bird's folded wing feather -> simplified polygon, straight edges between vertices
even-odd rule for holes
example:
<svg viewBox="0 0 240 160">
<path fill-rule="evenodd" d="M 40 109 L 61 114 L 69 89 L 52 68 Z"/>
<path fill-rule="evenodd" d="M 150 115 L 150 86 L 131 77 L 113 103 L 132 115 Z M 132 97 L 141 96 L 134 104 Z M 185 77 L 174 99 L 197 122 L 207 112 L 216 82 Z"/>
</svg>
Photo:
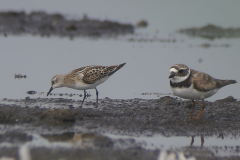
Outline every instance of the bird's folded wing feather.
<svg viewBox="0 0 240 160">
<path fill-rule="evenodd" d="M 200 91 L 205 92 L 215 89 L 217 86 L 217 80 L 209 75 L 202 72 L 197 72 L 199 71 L 192 70 L 191 73 L 192 75 L 193 73 L 192 80 L 194 87 L 195 88 Z"/>
</svg>

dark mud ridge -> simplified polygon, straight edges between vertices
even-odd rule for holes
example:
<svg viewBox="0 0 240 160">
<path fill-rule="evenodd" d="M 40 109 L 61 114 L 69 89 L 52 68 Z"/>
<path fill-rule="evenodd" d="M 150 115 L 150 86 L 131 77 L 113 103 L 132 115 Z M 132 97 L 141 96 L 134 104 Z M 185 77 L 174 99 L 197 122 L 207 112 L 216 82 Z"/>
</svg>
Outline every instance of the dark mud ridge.
<svg viewBox="0 0 240 160">
<path fill-rule="evenodd" d="M 151 136 L 157 134 L 168 137 L 175 136 L 185 136 L 189 137 L 200 136 L 215 136 L 223 138 L 229 136 L 239 138 L 240 134 L 239 130 L 240 124 L 240 102 L 231 97 L 213 102 L 206 102 L 206 107 L 200 119 L 189 119 L 192 105 L 190 101 L 184 101 L 172 97 L 167 96 L 157 99 L 131 99 L 125 100 L 104 98 L 99 100 L 98 108 L 95 108 L 95 101 L 86 101 L 85 105 L 81 108 L 76 106 L 81 102 L 70 99 L 57 98 L 49 99 L 42 98 L 34 99 L 22 99 L 18 100 L 8 99 L 2 99 L 0 106 L 0 122 L 1 126 L 0 141 L 0 156 L 11 156 L 17 159 L 22 146 L 23 142 L 29 142 L 30 152 L 33 159 L 105 159 L 125 159 L 133 160 L 137 159 L 156 160 L 160 152 L 160 149 L 147 149 L 132 139 L 113 139 L 103 135 L 106 134 L 140 136 Z M 204 149 L 190 147 L 185 149 L 184 154 L 188 153 L 188 156 L 194 156 L 198 159 L 236 159 L 240 157 L 215 157 L 213 154 L 206 156 Z M 195 109 L 194 116 L 195 118 L 200 110 L 201 104 L 197 102 Z M 12 147 L 5 147 L 2 142 L 12 144 Z M 235 146 L 231 149 L 240 150 L 239 146 Z M 39 146 L 37 139 L 43 139 Z M 36 145 L 30 142 L 36 140 Z M 45 148 L 41 145 L 45 143 Z"/>
<path fill-rule="evenodd" d="M 49 14 L 45 12 L 32 12 L 28 14 L 24 12 L 8 11 L 10 12 L 0 12 L 0 34 L 5 36 L 10 35 L 17 35 L 28 34 L 44 36 L 57 36 L 75 38 L 73 37 L 84 36 L 96 37 L 107 36 L 115 36 L 125 34 L 130 34 L 134 33 L 134 26 L 130 24 L 122 24 L 122 23 L 105 20 L 104 21 L 88 18 L 85 14 L 82 19 L 78 20 L 69 20 L 65 18 L 62 14 L 58 13 L 53 14 Z"/>
<path fill-rule="evenodd" d="M 217 38 L 239 38 L 240 36 L 240 28 L 226 28 L 226 29 L 212 24 L 208 24 L 208 25 L 198 28 L 192 28 L 182 29 L 176 32 L 178 32 L 184 34 L 186 34 L 190 36 L 195 36 L 204 38 L 208 39 L 213 40 Z"/>
<path fill-rule="evenodd" d="M 92 131 L 108 131 L 112 133 L 122 133 L 126 135 L 145 135 L 160 134 L 164 136 L 209 136 L 213 135 L 220 136 L 231 135 L 235 137 L 239 137 L 240 117 L 240 102 L 231 97 L 213 102 L 206 101 L 206 107 L 204 110 L 200 119 L 189 119 L 192 105 L 190 101 L 184 101 L 167 96 L 157 99 L 136 99 L 122 100 L 105 98 L 99 100 L 99 107 L 95 109 L 95 101 L 87 101 L 82 109 L 76 106 L 81 102 L 70 99 L 56 98 L 47 99 L 43 98 L 33 99 L 27 99 L 18 100 L 6 99 L 2 100 L 2 103 L 13 103 L 11 104 L 0 104 L 0 124 L 30 124 L 35 126 L 42 125 L 51 125 L 55 126 L 68 125 L 78 125 L 86 129 L 92 128 Z M 197 101 L 194 113 L 194 117 L 197 116 L 201 108 L 201 103 Z"/>
</svg>

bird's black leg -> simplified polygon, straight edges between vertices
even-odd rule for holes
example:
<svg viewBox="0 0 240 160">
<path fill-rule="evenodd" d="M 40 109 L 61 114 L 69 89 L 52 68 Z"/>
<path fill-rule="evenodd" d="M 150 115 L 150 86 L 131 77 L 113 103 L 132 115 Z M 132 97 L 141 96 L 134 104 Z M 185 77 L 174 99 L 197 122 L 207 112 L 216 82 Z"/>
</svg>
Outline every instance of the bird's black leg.
<svg viewBox="0 0 240 160">
<path fill-rule="evenodd" d="M 97 88 L 95 88 L 96 92 L 96 107 L 98 107 L 98 92 Z"/>
<path fill-rule="evenodd" d="M 86 91 L 84 89 L 84 96 L 81 104 L 80 106 L 81 108 L 83 104 L 86 97 Z"/>
</svg>

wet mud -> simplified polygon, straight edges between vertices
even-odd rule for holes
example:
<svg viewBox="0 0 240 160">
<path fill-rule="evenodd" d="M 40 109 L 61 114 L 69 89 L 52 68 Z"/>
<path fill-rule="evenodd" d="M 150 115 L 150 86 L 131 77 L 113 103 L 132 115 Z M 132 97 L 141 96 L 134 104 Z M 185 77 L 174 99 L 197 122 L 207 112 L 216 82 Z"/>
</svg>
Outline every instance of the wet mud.
<svg viewBox="0 0 240 160">
<path fill-rule="evenodd" d="M 176 32 L 180 33 L 195 37 L 195 36 L 204 38 L 212 40 L 216 39 L 225 38 L 239 38 L 240 36 L 240 28 L 223 28 L 212 24 L 208 24 L 208 25 L 202 27 L 196 28 L 198 27 L 184 29 L 180 29 L 180 30 Z"/>
<path fill-rule="evenodd" d="M 22 99 L 18 100 L 6 99 L 2 100 L 3 103 L 14 103 L 12 104 L 1 104 L 0 111 L 0 124 L 20 124 L 29 123 L 33 125 L 40 125 L 44 124 L 49 125 L 75 124 L 79 125 L 83 128 L 98 128 L 100 125 L 103 131 L 110 130 L 112 134 L 114 132 L 122 132 L 125 134 L 134 135 L 138 134 L 145 135 L 161 134 L 165 136 L 206 136 L 215 135 L 223 136 L 230 135 L 238 137 L 240 136 L 239 130 L 240 124 L 240 103 L 232 97 L 228 97 L 222 100 L 218 100 L 214 102 L 210 102 L 206 101 L 206 107 L 203 112 L 200 119 L 190 119 L 190 113 L 192 109 L 192 105 L 191 101 L 185 101 L 168 96 L 157 99 L 133 99 L 125 100 L 111 99 L 107 98 L 99 100 L 99 104 L 98 108 L 95 108 L 95 101 L 87 101 L 83 108 L 79 107 L 81 101 L 77 101 L 70 99 L 56 98 L 46 99 L 42 98 L 34 99 Z M 196 102 L 196 106 L 194 112 L 194 117 L 197 116 L 201 108 L 201 102 Z"/>
<path fill-rule="evenodd" d="M 140 143 L 130 138 L 120 138 L 114 139 L 105 134 L 139 136 L 152 136 L 158 134 L 166 137 L 177 136 L 181 136 L 194 137 L 199 136 L 203 137 L 216 136 L 222 138 L 228 136 L 239 138 L 240 134 L 239 130 L 240 124 L 240 103 L 232 97 L 228 97 L 224 99 L 213 102 L 206 102 L 206 107 L 200 119 L 189 119 L 192 105 L 190 101 L 186 101 L 168 96 L 157 99 L 113 99 L 105 98 L 99 100 L 99 104 L 97 109 L 94 101 L 87 100 L 82 108 L 77 106 L 81 103 L 73 99 L 55 98 L 47 99 L 43 98 L 31 99 L 32 98 L 15 100 L 13 99 L 2 99 L 0 106 L 0 122 L 1 130 L 0 139 L 0 155 L 7 157 L 11 156 L 18 160 L 21 148 L 24 144 L 29 143 L 29 153 L 33 159 L 114 159 L 141 159 L 156 160 L 160 155 L 162 149 L 152 149 L 145 147 L 144 143 Z M 190 145 L 180 149 L 186 157 L 194 156 L 198 159 L 237 159 L 240 158 L 236 156 L 222 157 L 218 157 L 206 147 L 205 149 L 203 144 L 196 147 Z M 201 104 L 197 102 L 195 108 L 194 117 L 196 117 L 201 108 Z M 239 146 L 227 146 L 226 150 L 232 150 L 237 153 Z M 39 142 L 35 139 L 43 139 L 40 141 L 46 141 L 44 145 L 37 145 L 33 141 Z M 8 148 L 1 144 L 9 144 Z M 213 149 L 221 150 L 222 148 L 216 148 Z"/>
<path fill-rule="evenodd" d="M 68 37 L 71 39 L 75 37 L 84 36 L 92 37 L 113 36 L 129 34 L 134 34 L 134 25 L 130 24 L 125 24 L 117 22 L 105 20 L 104 21 L 95 19 L 88 18 L 86 14 L 80 19 L 68 19 L 63 15 L 59 13 L 49 14 L 45 12 L 40 11 L 36 12 L 26 13 L 23 11 L 19 12 L 15 11 L 10 11 L 8 12 L 0 12 L 0 34 L 5 36 L 12 35 L 20 35 L 27 34 L 45 36 L 47 37 L 52 36 Z"/>
</svg>

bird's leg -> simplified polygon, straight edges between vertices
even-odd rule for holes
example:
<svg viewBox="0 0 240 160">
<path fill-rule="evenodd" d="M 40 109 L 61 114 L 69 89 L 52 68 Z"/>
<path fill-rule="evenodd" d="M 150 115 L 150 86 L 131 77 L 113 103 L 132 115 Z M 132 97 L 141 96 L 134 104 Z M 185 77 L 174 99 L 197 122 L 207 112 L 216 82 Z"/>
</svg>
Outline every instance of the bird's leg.
<svg viewBox="0 0 240 160">
<path fill-rule="evenodd" d="M 190 117 L 192 120 L 193 116 L 193 113 L 195 105 L 195 103 L 193 99 L 192 102 L 193 105 Z"/>
<path fill-rule="evenodd" d="M 86 90 L 84 90 L 84 96 L 81 104 L 80 106 L 81 108 L 83 104 L 86 97 Z"/>
<path fill-rule="evenodd" d="M 194 137 L 192 135 L 191 140 L 190 146 L 192 146 L 194 142 Z"/>
<path fill-rule="evenodd" d="M 204 139 L 201 135 L 201 147 L 203 147 L 204 141 Z"/>
<path fill-rule="evenodd" d="M 97 88 L 95 88 L 96 92 L 96 107 L 98 107 L 98 92 Z"/>
<path fill-rule="evenodd" d="M 205 103 L 203 99 L 202 101 L 202 107 L 197 117 L 197 119 L 199 119 L 205 107 Z"/>
</svg>

